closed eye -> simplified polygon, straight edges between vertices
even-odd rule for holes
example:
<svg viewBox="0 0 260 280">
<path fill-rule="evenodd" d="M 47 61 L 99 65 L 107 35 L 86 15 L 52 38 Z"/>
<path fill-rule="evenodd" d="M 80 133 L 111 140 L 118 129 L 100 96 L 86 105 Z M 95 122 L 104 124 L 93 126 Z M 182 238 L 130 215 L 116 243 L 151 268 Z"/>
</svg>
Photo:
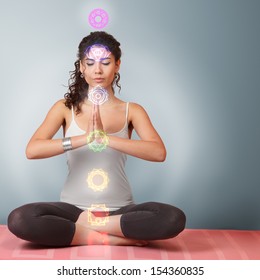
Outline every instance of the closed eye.
<svg viewBox="0 0 260 280">
<path fill-rule="evenodd" d="M 86 63 L 88 66 L 92 66 L 96 63 L 94 62 L 101 62 L 101 64 L 106 66 L 110 64 L 110 58 L 104 58 L 102 59 L 101 57 L 100 61 L 96 61 L 93 59 L 88 59 L 87 58 Z"/>
<path fill-rule="evenodd" d="M 86 62 L 87 65 L 90 66 L 94 65 L 95 61 L 91 59 L 87 59 Z"/>
<path fill-rule="evenodd" d="M 101 58 L 100 60 L 103 65 L 109 65 L 110 63 L 110 57 L 106 57 L 108 58 Z"/>
</svg>

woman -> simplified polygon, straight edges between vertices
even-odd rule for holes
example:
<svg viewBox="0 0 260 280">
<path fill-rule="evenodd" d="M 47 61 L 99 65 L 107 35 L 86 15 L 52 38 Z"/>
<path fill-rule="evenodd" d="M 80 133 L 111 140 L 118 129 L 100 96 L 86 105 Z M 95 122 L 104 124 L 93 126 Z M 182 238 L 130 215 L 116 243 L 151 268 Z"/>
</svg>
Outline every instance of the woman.
<svg viewBox="0 0 260 280">
<path fill-rule="evenodd" d="M 69 173 L 62 192 L 60 202 L 31 203 L 20 207 L 12 211 L 8 218 L 8 227 L 17 237 L 39 244 L 49 246 L 65 246 L 98 244 L 121 245 L 147 245 L 149 240 L 154 240 L 171 238 L 177 235 L 185 228 L 185 215 L 180 209 L 167 204 L 152 202 L 134 204 L 130 187 L 124 169 L 127 154 L 144 160 L 161 162 L 165 160 L 166 152 L 163 142 L 153 126 L 145 110 L 138 104 L 124 102 L 115 96 L 114 85 L 120 87 L 119 81 L 120 77 L 119 73 L 121 53 L 120 44 L 114 37 L 102 31 L 91 33 L 80 42 L 78 52 L 78 60 L 74 63 L 76 69 L 72 72 L 68 91 L 65 95 L 63 100 L 58 101 L 49 111 L 44 121 L 31 138 L 26 149 L 26 154 L 29 159 L 37 159 L 55 156 L 67 152 Z M 64 132 L 64 139 L 52 139 L 62 125 Z M 138 133 L 140 140 L 130 140 L 133 129 Z"/>
</svg>

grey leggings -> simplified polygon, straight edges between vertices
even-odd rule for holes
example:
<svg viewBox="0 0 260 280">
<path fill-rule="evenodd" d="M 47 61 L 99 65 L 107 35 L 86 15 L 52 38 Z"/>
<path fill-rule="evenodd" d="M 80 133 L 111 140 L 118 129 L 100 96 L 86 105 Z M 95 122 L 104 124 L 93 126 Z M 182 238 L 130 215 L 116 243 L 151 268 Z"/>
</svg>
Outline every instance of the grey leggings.
<svg viewBox="0 0 260 280">
<path fill-rule="evenodd" d="M 73 205 L 62 202 L 45 202 L 41 203 L 33 203 L 24 205 L 12 211 L 8 218 L 8 228 L 13 234 L 22 239 L 38 244 L 48 246 L 61 247 L 70 246 L 72 240 L 75 232 L 75 223 L 83 210 Z M 176 236 L 184 229 L 186 220 L 185 214 L 179 209 L 171 205 L 155 202 L 149 202 L 145 203 L 128 205 L 108 214 L 111 215 L 122 215 L 120 221 L 122 231 L 125 237 L 140 240 L 155 240 L 172 238 Z"/>
</svg>

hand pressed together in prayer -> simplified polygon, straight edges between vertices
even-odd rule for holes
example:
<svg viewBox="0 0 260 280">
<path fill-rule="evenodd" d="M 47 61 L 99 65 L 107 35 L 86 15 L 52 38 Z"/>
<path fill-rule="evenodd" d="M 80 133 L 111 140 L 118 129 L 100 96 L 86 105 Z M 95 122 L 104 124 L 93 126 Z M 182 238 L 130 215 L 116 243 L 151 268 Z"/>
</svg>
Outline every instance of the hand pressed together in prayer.
<svg viewBox="0 0 260 280">
<path fill-rule="evenodd" d="M 99 105 L 97 105 L 93 103 L 92 108 L 92 114 L 90 119 L 89 120 L 88 129 L 86 133 L 87 137 L 87 143 L 93 151 L 101 151 L 107 147 L 108 143 L 108 137 L 106 133 L 104 132 L 103 125 L 100 114 L 100 110 Z"/>
</svg>

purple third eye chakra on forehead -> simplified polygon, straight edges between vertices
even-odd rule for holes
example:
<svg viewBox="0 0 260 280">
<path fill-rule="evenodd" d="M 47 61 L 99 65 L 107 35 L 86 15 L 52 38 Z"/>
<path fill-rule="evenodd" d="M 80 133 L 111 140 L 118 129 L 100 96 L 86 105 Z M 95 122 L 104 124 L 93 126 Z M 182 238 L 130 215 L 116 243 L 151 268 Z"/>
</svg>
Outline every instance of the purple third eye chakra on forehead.
<svg viewBox="0 0 260 280">
<path fill-rule="evenodd" d="M 91 11 L 88 18 L 89 23 L 93 28 L 100 29 L 104 28 L 108 23 L 108 18 L 109 20 L 108 14 L 105 10 L 101 9 L 98 8 Z"/>
<path fill-rule="evenodd" d="M 85 52 L 86 57 L 95 61 L 101 61 L 107 58 L 108 58 L 111 53 L 108 48 L 108 47 L 98 44 L 96 44 L 87 48 L 87 50 Z"/>
</svg>

